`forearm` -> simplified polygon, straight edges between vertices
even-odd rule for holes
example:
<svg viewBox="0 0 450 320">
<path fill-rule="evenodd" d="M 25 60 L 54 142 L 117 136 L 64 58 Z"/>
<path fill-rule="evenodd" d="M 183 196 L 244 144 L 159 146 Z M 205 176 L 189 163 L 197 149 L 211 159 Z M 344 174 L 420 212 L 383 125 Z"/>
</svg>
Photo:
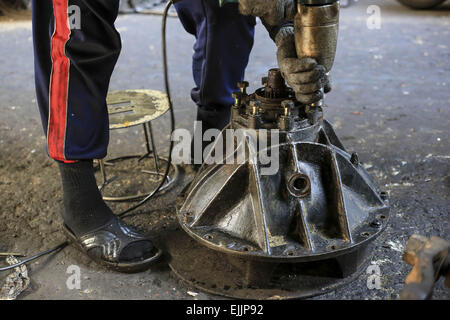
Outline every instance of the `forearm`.
<svg viewBox="0 0 450 320">
<path fill-rule="evenodd" d="M 293 21 L 287 21 L 282 23 L 282 24 L 275 26 L 271 26 L 270 24 L 266 23 L 264 19 L 261 19 L 262 22 L 268 32 L 271 39 L 275 42 L 278 32 L 283 28 L 292 27 L 294 26 Z"/>
<path fill-rule="evenodd" d="M 244 15 L 251 15 L 259 17 L 264 20 L 265 24 L 272 26 L 279 26 L 288 21 L 292 21 L 296 13 L 296 0 L 238 0 L 239 6 L 239 11 Z"/>
</svg>

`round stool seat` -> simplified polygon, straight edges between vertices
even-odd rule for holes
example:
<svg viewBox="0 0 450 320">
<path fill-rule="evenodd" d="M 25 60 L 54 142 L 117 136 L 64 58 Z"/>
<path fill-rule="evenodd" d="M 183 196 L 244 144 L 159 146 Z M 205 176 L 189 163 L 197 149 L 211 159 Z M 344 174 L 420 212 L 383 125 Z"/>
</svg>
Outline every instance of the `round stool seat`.
<svg viewBox="0 0 450 320">
<path fill-rule="evenodd" d="M 129 128 L 138 125 L 142 125 L 145 141 L 146 153 L 141 155 L 129 155 L 107 160 L 99 160 L 99 168 L 102 178 L 102 184 L 98 187 L 102 193 L 103 199 L 107 201 L 131 201 L 141 199 L 152 193 L 160 182 L 164 174 L 162 163 L 168 164 L 168 159 L 158 155 L 155 144 L 151 122 L 165 114 L 169 109 L 169 105 L 167 95 L 159 91 L 143 89 L 133 90 L 113 91 L 108 94 L 107 100 L 109 119 L 109 130 Z M 148 175 L 150 180 L 156 186 L 151 190 L 143 190 L 131 194 L 127 191 L 128 187 L 122 183 L 114 183 L 115 179 L 120 181 L 116 175 L 108 178 L 106 172 L 106 166 L 110 167 L 114 173 L 124 172 L 120 165 L 122 161 L 127 161 L 129 168 L 124 171 L 128 174 L 132 171 L 130 168 L 137 169 L 143 175 Z M 159 191 L 162 192 L 167 190 L 177 180 L 178 174 L 178 168 L 175 164 L 171 163 L 169 174 L 166 181 Z M 142 161 L 151 159 L 150 163 Z"/>
<path fill-rule="evenodd" d="M 162 92 L 154 90 L 140 89 L 134 90 L 113 91 L 108 94 L 107 99 L 110 127 L 111 130 L 115 129 L 126 128 L 147 123 L 158 118 L 163 115 L 169 110 L 169 106 L 167 96 Z"/>
</svg>

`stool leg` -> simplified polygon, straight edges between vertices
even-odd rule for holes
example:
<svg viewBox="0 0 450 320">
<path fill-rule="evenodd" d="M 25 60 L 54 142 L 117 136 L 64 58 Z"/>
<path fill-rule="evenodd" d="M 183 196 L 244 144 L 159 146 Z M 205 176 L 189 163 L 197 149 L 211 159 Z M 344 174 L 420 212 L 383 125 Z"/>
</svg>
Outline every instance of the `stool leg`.
<svg viewBox="0 0 450 320">
<path fill-rule="evenodd" d="M 160 173 L 159 172 L 159 163 L 158 154 L 154 140 L 154 138 L 151 123 L 147 123 L 150 139 L 151 142 L 154 159 L 156 172 Z M 147 139 L 148 141 L 148 136 Z"/>
<path fill-rule="evenodd" d="M 99 168 L 102 178 L 102 184 L 98 187 L 101 192 L 108 184 L 109 184 L 117 179 L 117 176 L 113 176 L 112 178 L 108 179 L 107 180 L 106 165 L 113 165 L 109 163 L 104 161 L 103 159 L 100 159 L 98 160 L 99 164 Z"/>
<path fill-rule="evenodd" d="M 142 156 L 139 160 L 139 161 L 151 154 L 152 151 L 151 150 L 149 138 L 146 124 L 144 122 L 143 127 L 145 140 L 145 144 L 147 152 L 146 155 Z"/>
</svg>

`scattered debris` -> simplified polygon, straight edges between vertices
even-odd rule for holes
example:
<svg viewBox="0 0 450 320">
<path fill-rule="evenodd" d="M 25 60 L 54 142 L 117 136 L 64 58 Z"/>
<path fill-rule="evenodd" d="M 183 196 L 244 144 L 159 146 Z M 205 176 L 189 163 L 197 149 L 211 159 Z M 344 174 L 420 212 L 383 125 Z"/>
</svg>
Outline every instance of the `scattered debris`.
<svg viewBox="0 0 450 320">
<path fill-rule="evenodd" d="M 390 190 L 391 190 L 396 187 L 412 187 L 415 185 L 412 183 L 408 182 L 405 182 L 401 183 L 395 183 L 385 184 L 385 188 L 389 189 Z"/>
<path fill-rule="evenodd" d="M 373 168 L 373 164 L 371 163 L 363 163 L 363 166 L 365 170 L 369 170 L 369 169 Z"/>
<path fill-rule="evenodd" d="M 392 167 L 391 170 L 391 172 L 393 176 L 396 176 L 401 172 L 398 170 L 394 167 Z"/>
<path fill-rule="evenodd" d="M 393 241 L 387 241 L 383 246 L 383 247 L 388 248 L 395 251 L 399 252 L 403 252 L 404 246 L 399 242 L 401 241 L 396 240 L 395 242 Z"/>
<path fill-rule="evenodd" d="M 198 293 L 190 291 L 187 291 L 187 294 L 193 297 L 195 297 L 199 294 Z"/>
<path fill-rule="evenodd" d="M 21 293 L 27 289 L 30 283 L 30 278 L 29 278 L 27 269 L 25 264 L 15 268 L 13 273 L 12 273 L 6 277 L 5 283 L 0 290 L 0 300 L 15 300 Z M 6 261 L 10 266 L 21 262 L 15 257 L 13 256 L 7 256 Z"/>
<path fill-rule="evenodd" d="M 383 264 L 392 262 L 391 260 L 387 259 L 378 259 L 380 260 L 371 261 L 372 266 L 373 265 L 377 265 L 379 266 Z"/>
</svg>

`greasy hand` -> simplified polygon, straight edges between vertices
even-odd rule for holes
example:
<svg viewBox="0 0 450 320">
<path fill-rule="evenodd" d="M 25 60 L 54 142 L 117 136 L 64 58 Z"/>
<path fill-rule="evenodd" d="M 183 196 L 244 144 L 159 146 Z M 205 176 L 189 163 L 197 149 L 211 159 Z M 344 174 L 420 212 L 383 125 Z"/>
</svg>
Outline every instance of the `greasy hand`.
<svg viewBox="0 0 450 320">
<path fill-rule="evenodd" d="M 294 0 L 239 0 L 239 9 L 242 15 L 251 15 L 256 16 L 262 18 L 264 22 L 272 26 L 277 26 L 285 22 L 293 19 L 296 12 L 296 6 Z"/>
<path fill-rule="evenodd" d="M 310 104 L 318 101 L 323 98 L 323 92 L 328 93 L 331 89 L 330 82 L 325 69 L 322 65 L 318 65 L 314 59 L 308 58 L 298 59 L 295 47 L 295 41 L 294 32 L 292 27 L 285 27 L 280 30 L 275 39 L 278 49 L 277 55 L 279 67 L 282 73 L 284 78 L 288 84 L 295 92 L 297 100 L 304 104 Z"/>
</svg>

